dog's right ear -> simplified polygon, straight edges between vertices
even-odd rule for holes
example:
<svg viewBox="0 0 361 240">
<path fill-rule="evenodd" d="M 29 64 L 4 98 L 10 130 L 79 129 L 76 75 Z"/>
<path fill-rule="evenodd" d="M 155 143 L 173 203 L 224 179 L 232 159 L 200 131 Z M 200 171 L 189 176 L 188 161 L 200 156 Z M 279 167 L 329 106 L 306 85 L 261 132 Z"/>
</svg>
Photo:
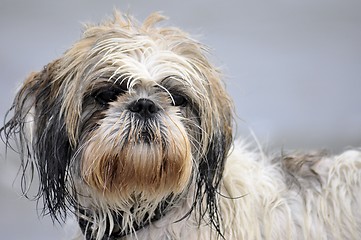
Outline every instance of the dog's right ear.
<svg viewBox="0 0 361 240">
<path fill-rule="evenodd" d="M 29 76 L 20 89 L 8 114 L 14 114 L 0 131 L 8 147 L 12 136 L 15 140 L 20 154 L 21 155 L 23 175 L 21 181 L 22 191 L 26 196 L 30 184 L 26 179 L 25 173 L 29 168 L 32 179 L 37 170 L 40 182 L 39 190 L 36 199 L 43 198 L 44 205 L 43 214 L 49 214 L 57 220 L 60 215 L 61 219 L 65 213 L 66 207 L 66 201 L 69 201 L 70 195 L 66 187 L 66 183 L 68 180 L 68 170 L 72 152 L 61 112 L 61 108 L 63 93 L 61 87 L 61 79 L 54 78 L 56 77 L 58 59 L 44 67 L 42 71 L 37 73 L 33 73 Z"/>
</svg>

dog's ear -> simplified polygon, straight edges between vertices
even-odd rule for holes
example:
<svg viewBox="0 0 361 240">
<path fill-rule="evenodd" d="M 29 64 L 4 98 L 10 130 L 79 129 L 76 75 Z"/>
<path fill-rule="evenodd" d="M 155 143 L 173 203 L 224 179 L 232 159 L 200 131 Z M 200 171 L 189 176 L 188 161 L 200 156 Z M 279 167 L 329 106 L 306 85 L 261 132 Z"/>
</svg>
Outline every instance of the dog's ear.
<svg viewBox="0 0 361 240">
<path fill-rule="evenodd" d="M 57 70 L 57 64 L 58 60 L 47 65 L 41 72 L 31 74 L 24 83 L 18 93 L 12 106 L 13 116 L 5 125 L 2 130 L 8 144 L 10 138 L 14 135 L 22 160 L 23 173 L 29 168 L 32 176 L 37 172 L 39 176 L 40 184 L 39 190 L 36 196 L 37 199 L 43 198 L 44 206 L 44 214 L 49 214 L 57 220 L 58 213 L 65 213 L 66 202 L 69 195 L 67 191 L 66 184 L 68 176 L 67 174 L 72 151 L 60 111 L 62 100 L 61 79 L 55 79 L 54 77 Z M 24 194 L 27 195 L 28 184 L 25 175 L 22 178 L 22 189 Z"/>
<path fill-rule="evenodd" d="M 218 187 L 221 180 L 224 168 L 224 165 L 233 141 L 233 130 L 232 126 L 233 122 L 233 102 L 226 91 L 220 78 L 220 74 L 215 74 L 211 75 L 208 75 L 209 87 L 208 91 L 209 101 L 208 110 L 203 113 L 205 115 L 200 117 L 202 123 L 201 124 L 208 134 L 206 137 L 207 141 L 205 152 L 199 163 L 199 171 L 197 180 L 197 194 L 199 211 L 202 217 L 207 211 L 210 222 L 220 235 L 222 235 L 221 231 L 220 220 L 218 205 Z M 206 202 L 206 209 L 203 209 L 202 203 Z"/>
</svg>

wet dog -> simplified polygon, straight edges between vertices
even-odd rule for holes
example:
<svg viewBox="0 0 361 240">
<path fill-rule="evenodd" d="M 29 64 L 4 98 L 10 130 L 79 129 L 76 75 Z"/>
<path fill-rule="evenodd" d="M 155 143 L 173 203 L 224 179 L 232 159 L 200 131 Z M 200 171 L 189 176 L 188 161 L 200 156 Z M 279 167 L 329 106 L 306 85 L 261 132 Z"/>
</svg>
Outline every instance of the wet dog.
<svg viewBox="0 0 361 240">
<path fill-rule="evenodd" d="M 76 217 L 81 239 L 218 239 L 359 239 L 361 235 L 361 170 L 361 152 L 349 151 L 337 156 L 329 156 L 321 154 L 297 154 L 272 157 L 250 150 L 243 144 L 232 141 L 233 104 L 226 91 L 219 70 L 209 62 L 206 47 L 192 38 L 180 29 L 168 27 L 158 27 L 157 23 L 164 18 L 154 13 L 142 23 L 116 12 L 114 18 L 97 25 L 88 25 L 81 39 L 59 58 L 45 66 L 42 71 L 31 74 L 24 83 L 16 96 L 12 109 L 13 114 L 1 131 L 7 141 L 15 135 L 20 150 L 24 169 L 30 169 L 33 174 L 38 173 L 40 181 L 39 198 L 43 198 L 46 212 L 61 222 L 69 212 Z"/>
</svg>

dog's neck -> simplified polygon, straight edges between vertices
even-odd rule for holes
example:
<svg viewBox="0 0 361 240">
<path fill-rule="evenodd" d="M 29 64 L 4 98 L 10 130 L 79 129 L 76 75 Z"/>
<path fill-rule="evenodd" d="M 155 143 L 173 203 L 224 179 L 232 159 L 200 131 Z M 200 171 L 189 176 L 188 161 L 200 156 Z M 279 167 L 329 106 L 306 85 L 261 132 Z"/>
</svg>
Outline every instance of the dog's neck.
<svg viewBox="0 0 361 240">
<path fill-rule="evenodd" d="M 146 213 L 143 220 L 139 223 L 133 222 L 132 227 L 126 227 L 122 226 L 123 218 L 122 212 L 112 212 L 112 216 L 114 223 L 114 229 L 109 233 L 109 228 L 110 226 L 109 219 L 107 219 L 107 228 L 101 240 L 112 240 L 119 239 L 132 233 L 134 233 L 149 225 L 151 223 L 161 219 L 166 213 L 170 203 L 168 201 L 164 201 L 160 203 L 153 213 L 150 218 L 149 213 Z M 91 212 L 83 208 L 79 208 L 80 217 L 78 218 L 78 222 L 81 230 L 84 235 L 86 240 L 93 240 L 94 236 L 92 219 L 93 217 Z"/>
</svg>

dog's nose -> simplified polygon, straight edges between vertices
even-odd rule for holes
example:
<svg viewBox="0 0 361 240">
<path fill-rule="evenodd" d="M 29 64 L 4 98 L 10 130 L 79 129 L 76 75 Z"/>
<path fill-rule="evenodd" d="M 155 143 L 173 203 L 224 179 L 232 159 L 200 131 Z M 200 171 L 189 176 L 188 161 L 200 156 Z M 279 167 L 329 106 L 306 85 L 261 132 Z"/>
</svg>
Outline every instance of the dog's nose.
<svg viewBox="0 0 361 240">
<path fill-rule="evenodd" d="M 141 98 L 131 103 L 128 108 L 131 112 L 140 114 L 140 115 L 144 117 L 148 117 L 154 114 L 159 111 L 159 109 L 152 100 L 150 100 L 145 98 Z"/>
</svg>

